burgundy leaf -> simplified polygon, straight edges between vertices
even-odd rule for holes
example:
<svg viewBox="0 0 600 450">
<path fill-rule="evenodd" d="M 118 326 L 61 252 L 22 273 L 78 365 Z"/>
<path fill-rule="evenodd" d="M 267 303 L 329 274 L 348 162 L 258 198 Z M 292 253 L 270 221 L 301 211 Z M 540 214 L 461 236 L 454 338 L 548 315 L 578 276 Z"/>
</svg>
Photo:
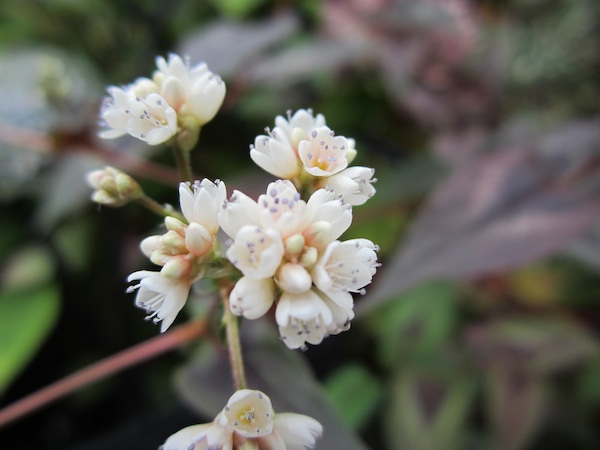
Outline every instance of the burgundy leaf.
<svg viewBox="0 0 600 450">
<path fill-rule="evenodd" d="M 362 304 L 367 309 L 427 278 L 471 278 L 493 271 L 504 270 L 531 262 L 561 250 L 592 226 L 600 213 L 600 196 L 589 183 L 591 176 L 597 175 L 597 167 L 592 171 L 594 158 L 579 159 L 570 167 L 566 163 L 560 170 L 556 170 L 557 153 L 548 151 L 548 140 L 544 140 L 536 147 L 528 148 L 523 146 L 508 148 L 481 156 L 456 170 L 433 194 L 430 200 L 414 222 L 400 251 L 379 277 L 377 289 L 372 292 L 369 301 Z M 563 153 L 574 152 L 573 148 L 563 148 Z M 565 127 L 565 132 L 572 133 L 572 127 Z"/>
</svg>

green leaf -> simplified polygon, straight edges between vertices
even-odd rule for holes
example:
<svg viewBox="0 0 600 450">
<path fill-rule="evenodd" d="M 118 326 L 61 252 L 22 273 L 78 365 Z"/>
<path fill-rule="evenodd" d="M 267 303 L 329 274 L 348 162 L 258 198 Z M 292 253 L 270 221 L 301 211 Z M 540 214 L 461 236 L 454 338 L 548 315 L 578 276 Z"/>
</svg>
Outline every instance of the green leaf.
<svg viewBox="0 0 600 450">
<path fill-rule="evenodd" d="M 377 379 L 363 367 L 357 364 L 350 364 L 344 366 L 338 370 L 327 379 L 324 387 L 335 405 L 339 414 L 344 421 L 355 430 L 360 430 L 365 426 L 377 408 L 382 397 L 383 390 Z"/>
<path fill-rule="evenodd" d="M 254 10 L 259 6 L 265 2 L 265 0 L 218 0 L 212 2 L 215 7 L 224 15 L 235 18 L 243 18 L 247 16 Z"/>
<path fill-rule="evenodd" d="M 54 285 L 50 285 L 30 291 L 14 290 L 0 292 L 0 342 L 0 394 L 7 387 L 33 356 L 47 336 L 57 319 L 60 305 L 60 296 L 59 289 Z"/>
<path fill-rule="evenodd" d="M 384 425 L 389 448 L 421 450 L 439 449 L 450 450 L 464 448 L 466 422 L 475 393 L 475 385 L 470 377 L 452 367 L 443 367 L 434 369 L 412 368 L 401 372 L 392 385 L 390 407 L 384 417 Z"/>
<path fill-rule="evenodd" d="M 426 357 L 435 352 L 448 338 L 454 329 L 457 320 L 455 304 L 459 291 L 456 284 L 448 282 L 430 282 L 421 285 L 404 295 L 396 297 L 393 301 L 389 302 L 368 317 L 367 323 L 378 340 L 377 350 L 381 363 L 388 365 L 392 365 L 400 359 Z"/>
<path fill-rule="evenodd" d="M 10 256 L 4 265 L 4 268 L 0 274 L 0 285 L 3 291 L 23 290 L 30 289 L 35 286 L 47 285 L 53 277 L 54 272 L 53 262 L 49 253 L 44 247 L 38 246 L 31 246 L 22 248 Z"/>
</svg>

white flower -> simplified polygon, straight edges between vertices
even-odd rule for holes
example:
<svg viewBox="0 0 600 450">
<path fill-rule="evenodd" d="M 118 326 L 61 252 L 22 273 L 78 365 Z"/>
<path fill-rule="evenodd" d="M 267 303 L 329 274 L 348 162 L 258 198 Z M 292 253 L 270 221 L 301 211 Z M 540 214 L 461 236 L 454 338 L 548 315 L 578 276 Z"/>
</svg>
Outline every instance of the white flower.
<svg viewBox="0 0 600 450">
<path fill-rule="evenodd" d="M 229 260 L 249 278 L 258 279 L 272 277 L 281 263 L 284 253 L 284 248 L 281 235 L 277 230 L 271 229 L 263 229 L 254 225 L 245 225 L 236 234 L 234 242 L 227 251 L 227 256 Z"/>
<path fill-rule="evenodd" d="M 187 299 L 191 285 L 191 280 L 185 279 L 174 280 L 164 277 L 160 272 L 156 272 L 143 270 L 132 273 L 128 278 L 128 282 L 137 281 L 141 281 L 139 283 L 130 287 L 127 292 L 138 291 L 135 302 L 137 306 L 145 309 L 149 314 L 146 318 L 151 319 L 156 323 L 162 321 L 161 328 L 161 332 L 167 330 L 173 322 L 179 312 L 183 307 Z"/>
<path fill-rule="evenodd" d="M 223 101 L 226 91 L 225 84 L 219 76 L 211 72 L 205 63 L 201 63 L 191 68 L 188 61 L 183 61 L 181 57 L 175 54 L 170 54 L 167 60 L 160 56 L 155 59 L 158 69 L 154 74 L 153 79 L 159 89 L 160 93 L 180 115 L 193 117 L 201 127 L 215 116 Z"/>
<path fill-rule="evenodd" d="M 177 133 L 177 113 L 159 93 L 153 92 L 156 88 L 149 79 L 140 79 L 135 83 L 124 88 L 112 87 L 107 88 L 110 96 L 106 98 L 101 109 L 100 117 L 109 128 L 100 133 L 100 137 L 108 139 L 114 138 L 129 134 L 146 142 L 150 145 L 157 145 L 166 141 Z"/>
<path fill-rule="evenodd" d="M 339 136 L 335 136 L 333 131 L 327 127 L 324 126 L 312 131 L 309 139 L 303 140 L 298 144 L 298 153 L 306 171 L 314 176 L 321 177 L 327 177 L 339 172 L 347 167 L 348 161 L 346 156 L 349 145 L 345 137 Z"/>
<path fill-rule="evenodd" d="M 265 314 L 276 300 L 276 318 L 282 338 L 289 348 L 299 348 L 308 343 L 319 344 L 325 336 L 347 330 L 349 321 L 354 317 L 352 292 L 362 292 L 362 288 L 370 282 L 376 266 L 375 246 L 367 240 L 355 240 L 341 243 L 337 240 L 350 225 L 352 218 L 351 207 L 343 202 L 331 189 L 318 189 L 306 202 L 302 200 L 291 182 L 279 180 L 269 185 L 266 192 L 256 202 L 236 190 L 230 201 L 225 203 L 219 217 L 221 227 L 234 240 L 226 252 L 228 259 L 244 274 L 230 294 L 230 307 L 233 313 L 253 320 Z M 337 267 L 343 258 L 348 258 L 347 267 Z"/>
<path fill-rule="evenodd" d="M 298 157 L 298 145 L 302 140 L 309 139 L 312 131 L 325 125 L 325 119 L 320 113 L 314 118 L 311 110 L 300 109 L 292 116 L 289 111 L 287 120 L 281 116 L 277 116 L 275 120 L 275 127 L 272 131 L 268 130 L 268 135 L 260 135 L 256 137 L 255 142 L 250 151 L 250 155 L 253 161 L 264 170 L 280 178 L 293 179 L 299 174 L 300 164 Z"/>
<path fill-rule="evenodd" d="M 205 275 L 207 263 L 212 253 L 219 227 L 218 222 L 219 205 L 224 202 L 226 195 L 226 188 L 224 183 L 218 180 L 214 182 L 205 179 L 192 183 L 181 183 L 179 188 L 180 196 L 180 205 L 185 219 L 188 223 L 171 216 L 165 218 L 166 234 L 146 237 L 140 244 L 141 250 L 153 263 L 163 267 L 159 272 L 139 271 L 130 275 L 129 281 L 140 279 L 143 281 L 129 290 L 140 289 L 136 299 L 136 305 L 156 312 L 150 317 L 156 317 L 156 321 L 163 320 L 161 331 L 166 331 L 186 302 L 191 285 Z"/>
<path fill-rule="evenodd" d="M 188 182 L 181 183 L 179 188 L 181 209 L 186 219 L 191 223 L 193 222 L 202 225 L 209 233 L 216 234 L 219 228 L 218 215 L 219 209 L 226 198 L 226 187 L 224 182 L 216 179 L 214 183 L 207 179 L 203 179 L 202 182 L 196 181 L 192 184 Z"/>
<path fill-rule="evenodd" d="M 374 169 L 366 167 L 354 166 L 345 169 L 331 176 L 324 179 L 317 184 L 318 187 L 330 186 L 337 193 L 343 196 L 345 201 L 354 206 L 361 205 L 374 195 L 376 191 L 372 184 L 378 180 L 373 178 L 374 173 Z"/>
<path fill-rule="evenodd" d="M 314 283 L 322 292 L 338 291 L 364 293 L 364 287 L 370 283 L 379 265 L 376 252 L 379 248 L 368 239 L 354 239 L 343 242 L 337 241 L 330 243 L 312 271 Z"/>
<path fill-rule="evenodd" d="M 240 450 L 250 448 L 255 448 L 259 450 L 269 450 L 278 449 L 299 450 L 313 448 L 317 439 L 322 433 L 322 425 L 313 418 L 301 414 L 289 413 L 275 414 L 272 409 L 271 401 L 267 395 L 257 390 L 242 389 L 236 392 L 229 400 L 227 404 L 212 423 L 192 426 L 183 429 L 168 438 L 160 450 L 197 450 L 220 449 Z"/>
</svg>

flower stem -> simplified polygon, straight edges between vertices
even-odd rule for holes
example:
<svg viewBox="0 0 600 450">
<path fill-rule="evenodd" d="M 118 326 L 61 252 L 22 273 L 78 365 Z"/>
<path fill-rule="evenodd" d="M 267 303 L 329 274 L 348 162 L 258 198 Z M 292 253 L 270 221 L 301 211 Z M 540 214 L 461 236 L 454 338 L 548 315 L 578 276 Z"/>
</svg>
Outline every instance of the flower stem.
<svg viewBox="0 0 600 450">
<path fill-rule="evenodd" d="M 184 149 L 176 143 L 172 143 L 172 148 L 177 166 L 180 173 L 181 179 L 183 181 L 193 181 L 193 176 L 191 168 L 190 155 L 190 151 Z"/>
<path fill-rule="evenodd" d="M 235 388 L 238 390 L 246 388 L 246 383 L 243 359 L 239 331 L 238 318 L 231 312 L 229 304 L 229 295 L 231 288 L 230 282 L 221 281 L 220 293 L 224 304 L 224 322 L 226 327 L 226 331 L 229 354 L 230 361 Z"/>
<path fill-rule="evenodd" d="M 165 207 L 146 195 L 144 195 L 136 200 L 144 207 L 156 214 L 162 217 L 166 217 L 171 216 L 176 218 L 180 220 L 185 223 L 188 221 L 182 215 L 170 208 Z"/>
<path fill-rule="evenodd" d="M 5 425 L 55 401 L 68 394 L 99 380 L 178 347 L 184 343 L 192 341 L 205 334 L 207 329 L 205 320 L 196 320 L 122 351 L 68 376 L 35 392 L 0 410 L 0 428 Z"/>
</svg>

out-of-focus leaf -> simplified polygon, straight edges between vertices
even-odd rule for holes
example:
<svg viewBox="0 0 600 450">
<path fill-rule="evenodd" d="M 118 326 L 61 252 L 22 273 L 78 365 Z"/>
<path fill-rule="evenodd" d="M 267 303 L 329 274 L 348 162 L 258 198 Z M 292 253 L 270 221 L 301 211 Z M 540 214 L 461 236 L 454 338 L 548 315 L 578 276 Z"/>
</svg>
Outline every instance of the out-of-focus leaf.
<svg viewBox="0 0 600 450">
<path fill-rule="evenodd" d="M 180 45 L 180 53 L 189 56 L 192 61 L 206 61 L 211 69 L 223 77 L 229 78 L 240 72 L 242 73 L 257 60 L 259 55 L 268 49 L 280 43 L 284 39 L 294 33 L 299 27 L 299 21 L 295 15 L 280 15 L 267 20 L 251 23 L 244 23 L 228 21 L 221 21 L 202 28 L 199 32 L 189 35 Z"/>
<path fill-rule="evenodd" d="M 260 5 L 266 1 L 264 0 L 213 0 L 211 3 L 224 15 L 236 18 L 242 18 L 246 16 Z"/>
<path fill-rule="evenodd" d="M 538 264 L 525 267 L 510 274 L 508 279 L 512 293 L 517 297 L 517 301 L 532 307 L 545 308 L 561 303 L 564 299 L 564 291 L 563 286 L 565 282 L 565 276 L 559 271 L 545 265 Z"/>
<path fill-rule="evenodd" d="M 456 308 L 455 304 L 459 292 L 457 286 L 448 282 L 431 282 L 422 285 L 395 299 L 372 314 L 367 319 L 367 323 L 378 340 L 376 350 L 382 363 L 392 365 L 400 358 L 431 356 L 447 339 L 456 323 Z"/>
<path fill-rule="evenodd" d="M 57 318 L 60 306 L 60 294 L 58 288 L 53 285 L 43 287 L 32 290 L 1 290 L 0 295 L 0 346 L 0 393 L 5 390 L 8 385 L 34 355 L 50 331 Z"/>
<path fill-rule="evenodd" d="M 575 241 L 570 247 L 566 249 L 566 254 L 579 260 L 597 271 L 600 271 L 600 230 L 598 226 L 596 229 L 591 230 Z"/>
<path fill-rule="evenodd" d="M 36 215 L 36 222 L 43 230 L 48 230 L 54 227 L 60 220 L 82 208 L 90 202 L 91 188 L 85 183 L 85 177 L 88 172 L 102 166 L 104 163 L 86 154 L 73 153 L 65 156 L 56 162 L 55 170 L 47 174 L 46 178 L 38 183 L 36 192 L 40 197 L 39 208 Z"/>
<path fill-rule="evenodd" d="M 333 41 L 324 37 L 313 42 L 290 48 L 271 57 L 258 62 L 245 75 L 244 79 L 254 84 L 270 85 L 283 83 L 288 84 L 313 77 L 319 73 L 332 73 L 346 66 L 351 62 L 369 55 L 369 48 L 362 43 L 349 41 Z"/>
<path fill-rule="evenodd" d="M 475 391 L 475 384 L 468 376 L 451 370 L 439 368 L 433 371 L 416 370 L 412 369 L 404 371 L 394 381 L 391 392 L 391 403 L 384 417 L 385 435 L 388 444 L 387 448 L 421 450 L 441 449 L 450 450 L 464 448 L 465 424 Z"/>
<path fill-rule="evenodd" d="M 244 359 L 247 379 L 249 388 L 262 390 L 270 397 L 276 412 L 294 412 L 308 415 L 318 420 L 324 426 L 324 434 L 318 442 L 318 448 L 324 450 L 362 450 L 366 447 L 347 427 L 339 417 L 334 407 L 312 374 L 308 365 L 299 352 L 290 350 L 280 341 L 272 328 L 265 321 L 258 320 L 245 323 L 242 329 L 242 340 L 244 344 Z M 179 371 L 176 378 L 176 387 L 183 401 L 202 415 L 211 419 L 222 409 L 234 391 L 227 354 L 206 344 L 199 355 Z"/>
<path fill-rule="evenodd" d="M 527 369 L 536 373 L 545 374 L 567 369 L 585 361 L 600 351 L 600 345 L 589 332 L 576 323 L 559 318 L 514 318 L 516 319 L 498 321 L 484 327 L 474 329 L 470 336 L 472 344 L 480 352 L 492 358 L 496 355 L 504 355 L 509 354 L 514 359 L 519 358 Z"/>
<path fill-rule="evenodd" d="M 504 270 L 530 262 L 561 250 L 592 226 L 600 213 L 600 200 L 594 180 L 595 168 L 590 174 L 583 170 L 590 161 L 589 155 L 576 164 L 568 153 L 584 155 L 592 136 L 600 137 L 600 132 L 596 129 L 593 135 L 586 126 L 583 138 L 576 143 L 578 148 L 562 147 L 560 152 L 552 151 L 552 141 L 542 140 L 533 146 L 510 147 L 479 157 L 459 168 L 438 187 L 411 227 L 405 242 L 397 256 L 389 262 L 378 280 L 378 288 L 364 304 L 370 307 L 428 278 L 471 278 L 491 271 Z M 570 135 L 573 127 L 564 127 L 561 131 Z"/>
<path fill-rule="evenodd" d="M 579 376 L 576 385 L 576 394 L 578 403 L 591 410 L 598 407 L 597 406 L 600 402 L 600 383 L 597 381 L 600 380 L 600 355 L 597 355 L 583 370 Z"/>
<path fill-rule="evenodd" d="M 22 247 L 3 262 L 3 270 L 0 274 L 0 285 L 4 291 L 12 291 L 20 289 L 28 289 L 49 283 L 53 277 L 54 273 L 53 261 L 47 250 L 39 246 Z"/>
<path fill-rule="evenodd" d="M 496 448 L 511 450 L 517 450 L 524 449 L 538 430 L 543 418 L 544 409 L 547 402 L 547 380 L 540 376 L 532 373 L 515 364 L 508 358 L 498 358 L 489 366 L 487 379 L 488 403 L 488 410 L 491 420 Z"/>
<path fill-rule="evenodd" d="M 559 318 L 516 319 L 495 322 L 472 330 L 469 336 L 472 345 L 481 359 L 486 375 L 488 411 L 491 419 L 497 448 L 517 450 L 526 448 L 539 429 L 547 411 L 550 375 L 558 371 L 569 369 L 586 362 L 599 354 L 598 344 L 592 335 L 575 323 Z"/>
<path fill-rule="evenodd" d="M 340 416 L 345 422 L 355 430 L 359 430 L 363 428 L 379 406 L 383 391 L 381 386 L 378 380 L 362 366 L 357 364 L 351 364 L 344 366 L 332 374 L 326 381 L 324 386 L 329 396 L 335 405 Z"/>
<path fill-rule="evenodd" d="M 71 269 L 77 271 L 81 271 L 88 267 L 90 260 L 90 243 L 93 242 L 91 224 L 90 220 L 78 220 L 71 223 L 64 224 L 54 232 L 52 237 L 55 244 L 61 255 Z"/>
</svg>

